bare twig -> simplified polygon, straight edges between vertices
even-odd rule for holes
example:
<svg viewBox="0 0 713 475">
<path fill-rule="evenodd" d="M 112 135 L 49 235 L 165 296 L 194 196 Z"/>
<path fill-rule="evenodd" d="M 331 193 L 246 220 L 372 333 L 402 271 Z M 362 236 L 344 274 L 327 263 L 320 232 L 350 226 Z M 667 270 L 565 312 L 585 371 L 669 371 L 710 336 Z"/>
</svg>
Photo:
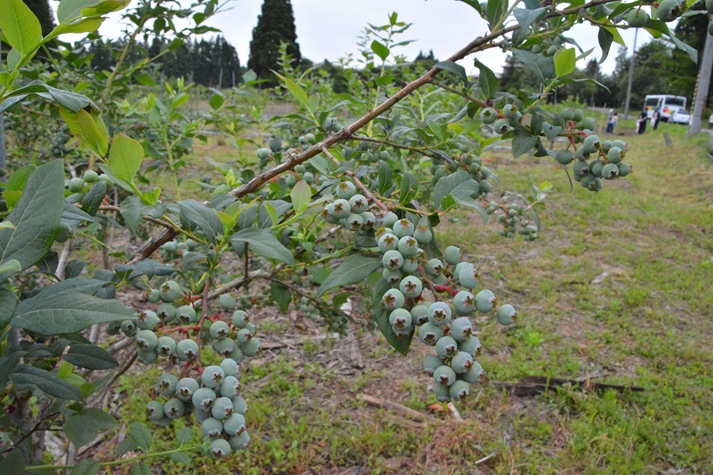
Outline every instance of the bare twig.
<svg viewBox="0 0 713 475">
<path fill-rule="evenodd" d="M 207 277 L 202 296 L 202 311 L 200 320 L 198 326 L 196 341 L 198 348 L 195 360 L 200 365 L 201 335 L 202 336 L 204 322 L 207 317 L 208 311 L 209 290 L 210 284 L 210 277 Z"/>
<path fill-rule="evenodd" d="M 72 239 L 69 239 L 65 244 L 59 258 L 57 267 L 56 274 L 59 279 L 63 279 L 66 265 L 70 254 Z"/>
<path fill-rule="evenodd" d="M 356 397 L 367 404 L 374 406 L 392 410 L 406 415 L 413 419 L 425 422 L 430 420 L 430 417 L 400 404 L 390 401 L 381 399 L 363 394 L 361 394 Z"/>
<path fill-rule="evenodd" d="M 436 86 L 449 92 L 464 98 L 471 102 L 472 102 L 483 108 L 488 107 L 487 103 L 484 102 L 472 97 L 465 93 L 453 88 L 433 79 L 429 82 Z"/>
</svg>

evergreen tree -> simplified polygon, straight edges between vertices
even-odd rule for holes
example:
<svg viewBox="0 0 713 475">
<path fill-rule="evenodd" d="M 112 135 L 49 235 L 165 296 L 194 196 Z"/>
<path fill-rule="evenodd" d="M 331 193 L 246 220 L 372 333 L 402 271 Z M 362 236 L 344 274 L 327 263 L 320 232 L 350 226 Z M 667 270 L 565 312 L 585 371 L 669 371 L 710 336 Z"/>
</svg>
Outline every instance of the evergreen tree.
<svg viewBox="0 0 713 475">
<path fill-rule="evenodd" d="M 23 1 L 39 20 L 42 30 L 42 35 L 45 36 L 51 32 L 55 28 L 54 17 L 48 3 L 48 0 L 25 0 Z"/>
<path fill-rule="evenodd" d="M 253 30 L 252 40 L 250 44 L 250 55 L 248 63 L 248 68 L 253 70 L 260 79 L 266 79 L 269 84 L 276 84 L 274 74 L 269 70 L 277 70 L 280 44 L 284 42 L 288 44 L 287 52 L 291 55 L 297 65 L 302 60 L 296 34 L 292 6 L 290 0 L 265 0 L 262 6 L 262 14 L 258 16 L 258 24 Z"/>
</svg>

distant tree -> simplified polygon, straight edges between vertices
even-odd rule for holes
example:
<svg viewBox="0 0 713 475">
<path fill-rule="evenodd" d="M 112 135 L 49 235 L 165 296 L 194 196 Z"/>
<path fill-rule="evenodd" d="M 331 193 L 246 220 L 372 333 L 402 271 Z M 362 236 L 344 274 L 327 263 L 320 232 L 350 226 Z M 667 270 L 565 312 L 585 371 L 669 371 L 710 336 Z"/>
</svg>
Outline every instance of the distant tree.
<svg viewBox="0 0 713 475">
<path fill-rule="evenodd" d="M 269 85 L 277 84 L 274 75 L 270 70 L 277 70 L 277 64 L 279 56 L 279 50 L 281 42 L 285 42 L 289 45 L 287 51 L 295 61 L 295 65 L 301 62 L 301 55 L 296 35 L 293 11 L 290 0 L 265 0 L 262 6 L 262 14 L 258 16 L 257 26 L 253 30 L 253 35 L 250 44 L 250 55 L 248 63 L 248 68 L 253 70 L 257 74 L 258 78 L 267 80 Z"/>
<path fill-rule="evenodd" d="M 48 0 L 23 0 L 30 10 L 33 12 L 40 22 L 42 30 L 42 35 L 45 36 L 51 32 L 55 27 L 54 17 L 49 6 Z"/>
</svg>

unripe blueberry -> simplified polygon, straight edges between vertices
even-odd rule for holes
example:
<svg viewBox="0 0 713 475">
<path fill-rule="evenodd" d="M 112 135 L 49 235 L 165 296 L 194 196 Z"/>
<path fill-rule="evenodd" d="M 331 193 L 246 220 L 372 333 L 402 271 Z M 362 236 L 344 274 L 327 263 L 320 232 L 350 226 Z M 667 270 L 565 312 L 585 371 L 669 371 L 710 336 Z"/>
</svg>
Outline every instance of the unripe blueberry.
<svg viewBox="0 0 713 475">
<path fill-rule="evenodd" d="M 234 350 L 236 346 L 235 341 L 230 338 L 219 339 L 213 340 L 212 344 L 211 344 L 215 352 L 222 356 L 226 357 L 230 355 Z"/>
<path fill-rule="evenodd" d="M 361 214 L 363 221 L 362 227 L 363 229 L 368 231 L 374 229 L 374 228 L 376 224 L 376 219 L 373 213 L 366 211 Z"/>
<path fill-rule="evenodd" d="M 254 335 L 252 333 L 248 328 L 244 328 L 239 331 L 237 335 L 237 340 L 238 344 L 242 347 L 244 345 L 253 338 Z"/>
<path fill-rule="evenodd" d="M 168 323 L 174 320 L 176 315 L 176 310 L 174 306 L 169 303 L 164 303 L 159 305 L 156 312 L 159 319 L 164 322 Z"/>
<path fill-rule="evenodd" d="M 516 120 L 519 119 L 518 114 L 519 112 L 517 106 L 514 104 L 506 104 L 503 108 L 502 110 L 505 117 L 512 120 Z"/>
<path fill-rule="evenodd" d="M 582 128 L 590 130 L 594 130 L 596 126 L 596 119 L 592 117 L 588 117 L 583 119 L 582 124 Z"/>
<path fill-rule="evenodd" d="M 176 309 L 176 316 L 178 320 L 181 324 L 188 325 L 192 323 L 196 322 L 196 310 L 191 306 L 185 305 Z"/>
<path fill-rule="evenodd" d="M 444 258 L 447 263 L 452 266 L 456 265 L 460 262 L 462 255 L 460 248 L 453 246 L 448 246 L 444 252 Z"/>
<path fill-rule="evenodd" d="M 158 360 L 158 356 L 154 350 L 147 350 L 139 349 L 137 353 L 137 357 L 141 363 L 148 365 L 155 364 Z"/>
<path fill-rule="evenodd" d="M 399 285 L 399 289 L 405 297 L 411 298 L 415 298 L 421 295 L 422 289 L 422 285 L 421 280 L 413 276 L 409 276 L 403 279 L 402 279 Z"/>
<path fill-rule="evenodd" d="M 403 273 L 399 270 L 391 270 L 387 268 L 382 271 L 382 275 L 383 279 L 390 283 L 391 285 L 395 285 L 401 281 Z"/>
<path fill-rule="evenodd" d="M 240 388 L 240 383 L 236 377 L 232 376 L 227 376 L 224 380 L 220 386 L 220 395 L 231 399 L 236 396 Z"/>
<path fill-rule="evenodd" d="M 463 380 L 471 384 L 476 384 L 481 382 L 485 380 L 486 374 L 480 364 L 476 362 L 474 362 L 469 371 L 463 375 Z"/>
<path fill-rule="evenodd" d="M 433 238 L 433 234 L 432 233 L 428 226 L 424 225 L 418 225 L 415 230 L 413 236 L 420 244 L 427 244 L 431 242 Z"/>
<path fill-rule="evenodd" d="M 164 408 L 164 412 L 165 416 L 171 419 L 176 419 L 182 416 L 185 412 L 185 407 L 184 402 L 176 398 L 171 398 L 165 403 Z"/>
<path fill-rule="evenodd" d="M 351 214 L 347 219 L 347 226 L 351 231 L 355 232 L 361 229 L 363 224 L 363 218 L 358 214 Z"/>
<path fill-rule="evenodd" d="M 123 333 L 127 336 L 131 337 L 135 335 L 137 330 L 136 323 L 132 320 L 124 320 L 121 324 L 121 329 Z"/>
<path fill-rule="evenodd" d="M 219 420 L 223 420 L 229 417 L 233 412 L 233 408 L 231 399 L 224 397 L 218 397 L 213 404 L 211 409 L 211 413 L 212 417 Z"/>
<path fill-rule="evenodd" d="M 157 347 L 158 339 L 154 332 L 150 330 L 143 330 L 138 333 L 136 340 L 136 344 L 140 349 L 147 350 L 153 350 Z"/>
<path fill-rule="evenodd" d="M 664 0 L 659 3 L 657 10 L 658 16 L 660 20 L 665 22 L 669 22 L 673 21 L 680 16 L 683 11 L 682 5 L 680 0 Z"/>
<path fill-rule="evenodd" d="M 621 162 L 622 160 L 622 151 L 620 148 L 616 147 L 611 147 L 613 148 L 610 148 L 607 154 L 607 159 L 610 163 L 617 164 Z"/>
<path fill-rule="evenodd" d="M 452 337 L 448 336 L 442 336 L 436 343 L 436 351 L 439 357 L 443 359 L 451 358 L 458 351 L 457 343 Z"/>
<path fill-rule="evenodd" d="M 378 246 L 381 252 L 385 253 L 389 251 L 395 250 L 398 248 L 399 238 L 393 234 L 387 233 L 382 235 L 378 242 Z"/>
<path fill-rule="evenodd" d="M 428 322 L 428 306 L 421 304 L 413 307 L 410 311 L 412 316 L 412 320 L 415 325 L 422 325 Z"/>
<path fill-rule="evenodd" d="M 457 315 L 466 316 L 472 315 L 474 311 L 475 307 L 475 299 L 471 293 L 467 291 L 459 291 L 454 297 L 453 301 L 455 310 Z"/>
<path fill-rule="evenodd" d="M 594 135 L 590 135 L 584 139 L 582 146 L 585 152 L 589 153 L 593 153 L 598 151 L 601 147 L 601 140 L 598 136 Z"/>
<path fill-rule="evenodd" d="M 629 174 L 630 174 L 633 168 L 631 165 L 625 162 L 620 162 L 617 166 L 617 167 L 619 171 L 619 176 L 621 177 L 625 177 Z"/>
<path fill-rule="evenodd" d="M 465 262 L 461 262 L 456 265 L 453 271 L 453 275 L 457 277 L 463 269 L 471 268 L 475 267 L 470 263 L 463 261 Z"/>
<path fill-rule="evenodd" d="M 160 300 L 160 291 L 157 289 L 151 289 L 146 292 L 146 297 L 149 302 L 154 304 L 159 302 Z"/>
<path fill-rule="evenodd" d="M 242 350 L 239 346 L 240 345 L 236 345 L 233 351 L 229 356 L 229 359 L 235 361 L 238 365 L 241 364 L 244 359 L 244 354 Z M 223 367 L 224 371 L 226 370 Z M 222 368 L 222 363 L 221 366 Z M 226 375 L 228 374 L 227 372 Z"/>
<path fill-rule="evenodd" d="M 87 170 L 84 174 L 83 180 L 87 183 L 95 183 L 98 179 L 98 175 L 95 171 L 91 170 Z"/>
<path fill-rule="evenodd" d="M 236 298 L 229 294 L 222 294 L 219 299 L 219 304 L 221 308 L 225 310 L 230 311 L 234 309 L 236 305 Z"/>
<path fill-rule="evenodd" d="M 240 434 L 246 430 L 245 426 L 246 422 L 244 416 L 236 413 L 232 413 L 223 423 L 223 430 L 229 435 L 234 436 Z"/>
<path fill-rule="evenodd" d="M 238 396 L 232 399 L 233 408 L 234 412 L 239 414 L 244 415 L 248 412 L 248 407 L 246 402 L 243 398 Z"/>
<path fill-rule="evenodd" d="M 436 382 L 438 384 L 442 386 L 449 386 L 453 384 L 456 380 L 456 374 L 453 369 L 449 367 L 444 365 L 439 367 L 434 371 L 433 378 Z"/>
<path fill-rule="evenodd" d="M 514 320 L 517 317 L 517 313 L 513 306 L 508 304 L 504 304 L 506 305 L 501 306 L 496 313 L 496 317 L 499 323 L 503 325 L 510 325 Z"/>
<path fill-rule="evenodd" d="M 459 401 L 470 395 L 470 387 L 468 383 L 462 380 L 458 380 L 448 388 L 450 395 L 454 401 Z"/>
<path fill-rule="evenodd" d="M 396 289 L 390 289 L 383 295 L 382 300 L 384 307 L 388 311 L 390 311 L 398 308 L 402 308 L 405 302 L 404 296 L 400 290 Z"/>
<path fill-rule="evenodd" d="M 356 193 L 356 189 L 353 183 L 346 181 L 341 181 L 337 186 L 337 190 L 336 194 L 338 198 L 348 200 L 353 197 Z"/>
<path fill-rule="evenodd" d="M 341 219 L 347 218 L 351 213 L 351 207 L 348 201 L 344 199 L 338 199 L 332 203 L 334 215 L 338 218 Z"/>
<path fill-rule="evenodd" d="M 217 439 L 222 434 L 223 428 L 223 423 L 217 418 L 210 417 L 203 421 L 201 425 L 201 431 L 204 437 L 211 439 Z"/>
<path fill-rule="evenodd" d="M 609 180 L 616 179 L 619 175 L 619 171 L 617 165 L 612 163 L 609 163 L 602 168 L 602 178 Z"/>
<path fill-rule="evenodd" d="M 159 420 L 164 417 L 164 405 L 159 401 L 154 400 L 149 402 L 146 407 L 147 417 L 149 419 L 155 421 Z"/>
<path fill-rule="evenodd" d="M 221 459 L 227 457 L 231 452 L 231 447 L 228 441 L 221 439 L 216 439 L 211 442 L 210 446 L 210 450 L 211 454 L 214 458 Z"/>
<path fill-rule="evenodd" d="M 192 378 L 187 377 L 181 379 L 177 384 L 176 389 L 177 397 L 185 402 L 192 402 L 193 395 L 200 387 L 198 382 Z"/>
<path fill-rule="evenodd" d="M 181 341 L 177 343 L 176 348 L 176 354 L 180 360 L 189 361 L 193 361 L 198 353 L 198 346 L 196 342 L 192 340 L 187 339 Z"/>
<path fill-rule="evenodd" d="M 456 341 L 460 342 L 464 342 L 468 340 L 472 334 L 473 330 L 472 325 L 469 319 L 465 317 L 461 317 L 452 321 L 450 325 L 450 334 Z"/>
<path fill-rule="evenodd" d="M 224 381 L 225 375 L 222 369 L 218 366 L 209 366 L 204 369 L 202 376 L 202 381 L 204 386 L 210 388 L 215 388 L 219 386 Z"/>
<path fill-rule="evenodd" d="M 423 367 L 424 373 L 432 377 L 434 373 L 437 368 L 444 365 L 444 364 L 440 358 L 434 355 L 430 355 L 425 357 L 423 361 Z"/>
<path fill-rule="evenodd" d="M 383 226 L 388 228 L 392 228 L 399 219 L 397 215 L 395 213 L 391 212 L 387 212 L 382 218 L 382 222 Z"/>
<path fill-rule="evenodd" d="M 243 431 L 240 435 L 231 436 L 229 440 L 230 447 L 231 445 L 232 450 L 237 451 L 244 450 L 248 446 L 250 442 L 250 438 L 248 435 L 247 431 Z"/>
<path fill-rule="evenodd" d="M 459 350 L 465 352 L 469 354 L 474 358 L 480 355 L 481 350 L 482 346 L 477 337 L 472 335 L 467 339 L 459 343 Z"/>
<path fill-rule="evenodd" d="M 555 157 L 555 158 L 560 164 L 565 165 L 569 164 L 570 163 L 574 160 L 574 155 L 570 150 L 564 149 L 559 151 L 558 151 Z"/>
<path fill-rule="evenodd" d="M 250 322 L 250 317 L 244 310 L 238 310 L 233 313 L 232 320 L 232 324 L 237 328 L 245 328 L 246 324 Z"/>
<path fill-rule="evenodd" d="M 475 297 L 475 305 L 477 310 L 482 313 L 489 313 L 497 303 L 497 300 L 494 294 L 489 290 L 481 290 Z"/>
<path fill-rule="evenodd" d="M 393 227 L 394 234 L 398 237 L 401 238 L 405 236 L 412 236 L 415 230 L 415 226 L 407 219 L 401 219 L 394 224 Z"/>
<path fill-rule="evenodd" d="M 242 350 L 245 356 L 251 357 L 255 356 L 262 351 L 261 343 L 259 339 L 254 337 L 244 345 L 243 344 Z"/>
<path fill-rule="evenodd" d="M 157 383 L 156 388 L 161 395 L 169 397 L 175 395 L 176 388 L 178 381 L 177 377 L 169 373 L 164 373 L 159 379 Z"/>
<path fill-rule="evenodd" d="M 443 265 L 441 261 L 437 259 L 430 259 L 426 264 L 425 269 L 427 273 L 431 276 L 437 276 L 442 274 L 443 270 Z"/>
<path fill-rule="evenodd" d="M 589 168 L 589 164 L 585 161 L 578 161 L 574 163 L 573 168 L 573 173 L 577 176 L 583 176 L 589 173 L 590 172 Z"/>
<path fill-rule="evenodd" d="M 417 240 L 411 236 L 404 236 L 399 239 L 398 246 L 398 251 L 404 256 L 415 256 L 419 248 Z"/>
<path fill-rule="evenodd" d="M 367 209 L 368 205 L 368 201 L 363 195 L 359 194 L 354 194 L 349 200 L 352 212 L 353 213 L 360 214 L 364 213 Z"/>
<path fill-rule="evenodd" d="M 161 285 L 160 290 L 160 297 L 164 302 L 169 303 L 174 301 L 181 297 L 181 289 L 179 285 L 174 281 L 168 281 Z"/>
<path fill-rule="evenodd" d="M 627 21 L 631 27 L 640 27 L 644 26 L 649 19 L 649 16 L 647 12 L 639 7 L 635 7 L 627 14 Z"/>
<path fill-rule="evenodd" d="M 237 373 L 238 369 L 238 363 L 231 358 L 226 358 L 219 364 L 224 373 L 226 378 L 230 376 L 235 377 Z"/>
<path fill-rule="evenodd" d="M 403 255 L 399 251 L 391 250 L 385 252 L 382 258 L 382 262 L 385 268 L 392 270 L 396 270 L 401 268 L 404 262 Z"/>
<path fill-rule="evenodd" d="M 197 408 L 200 408 L 205 411 L 209 410 L 215 401 L 217 397 L 215 392 L 213 389 L 206 387 L 197 390 L 193 393 L 192 400 L 193 405 Z"/>
<path fill-rule="evenodd" d="M 404 273 L 414 273 L 417 271 L 419 262 L 417 256 L 404 256 L 404 262 L 400 270 Z"/>
<path fill-rule="evenodd" d="M 497 119 L 498 115 L 496 111 L 492 107 L 488 107 L 481 110 L 480 117 L 482 122 L 486 124 L 490 124 L 494 123 Z"/>
<path fill-rule="evenodd" d="M 84 180 L 81 178 L 74 178 L 69 181 L 68 188 L 72 193 L 78 193 L 82 191 L 85 185 Z"/>
<path fill-rule="evenodd" d="M 393 310 L 390 314 L 389 319 L 389 323 L 396 329 L 402 330 L 410 328 L 412 322 L 412 318 L 410 313 L 407 309 L 399 308 Z"/>
<path fill-rule="evenodd" d="M 262 160 L 265 160 L 269 158 L 272 153 L 270 149 L 268 148 L 259 148 L 257 152 L 257 157 Z"/>
<path fill-rule="evenodd" d="M 575 158 L 576 158 L 581 161 L 585 161 L 589 159 L 590 157 L 590 153 L 585 150 L 584 147 L 579 147 L 575 153 Z"/>
<path fill-rule="evenodd" d="M 59 243 L 63 243 L 68 240 L 72 231 L 71 226 L 65 222 L 61 222 L 57 225 L 55 237 L 55 241 Z"/>
<path fill-rule="evenodd" d="M 154 330 L 157 326 L 160 320 L 156 314 L 150 310 L 146 310 L 137 316 L 137 325 L 139 329 L 144 330 Z"/>
<path fill-rule="evenodd" d="M 435 385 L 433 388 L 435 396 L 439 402 L 447 402 L 451 400 L 451 398 L 448 386 Z"/>
<path fill-rule="evenodd" d="M 498 119 L 493 123 L 493 127 L 496 133 L 501 135 L 506 133 L 507 132 L 511 129 L 510 122 L 506 119 Z"/>
<path fill-rule="evenodd" d="M 451 317 L 451 311 L 450 307 L 446 304 L 442 302 L 437 302 L 430 305 L 428 313 L 429 317 L 429 322 L 434 325 L 438 326 L 442 326 L 449 322 Z"/>
<path fill-rule="evenodd" d="M 211 338 L 216 339 L 221 339 L 226 338 L 229 334 L 229 327 L 227 323 L 223 321 L 217 321 L 212 323 L 210 327 L 210 332 Z"/>
<path fill-rule="evenodd" d="M 438 340 L 442 338 L 444 335 L 442 328 L 439 326 L 434 325 L 429 322 L 425 322 L 419 329 L 418 335 L 420 340 L 425 344 L 429 346 L 434 346 Z"/>
<path fill-rule="evenodd" d="M 451 368 L 458 374 L 464 374 L 468 372 L 473 365 L 474 361 L 472 356 L 468 353 L 463 351 L 458 351 L 453 357 L 451 361 Z"/>
</svg>

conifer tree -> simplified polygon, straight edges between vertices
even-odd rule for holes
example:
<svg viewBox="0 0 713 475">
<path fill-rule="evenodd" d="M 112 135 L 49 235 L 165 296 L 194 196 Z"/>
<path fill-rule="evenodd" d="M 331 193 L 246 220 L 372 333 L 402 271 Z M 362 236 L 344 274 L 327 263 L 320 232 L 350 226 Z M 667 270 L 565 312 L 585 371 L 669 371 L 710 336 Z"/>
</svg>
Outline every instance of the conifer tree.
<svg viewBox="0 0 713 475">
<path fill-rule="evenodd" d="M 253 36 L 250 45 L 250 55 L 248 63 L 248 68 L 253 70 L 259 78 L 268 80 L 270 84 L 276 84 L 274 76 L 269 70 L 276 70 L 279 56 L 280 43 L 285 41 L 288 45 L 287 51 L 292 57 L 296 64 L 300 64 L 301 56 L 296 34 L 293 11 L 290 0 L 265 0 L 262 6 L 262 14 L 258 16 L 257 26 L 253 30 Z"/>
<path fill-rule="evenodd" d="M 42 35 L 45 36 L 51 32 L 55 27 L 54 18 L 48 3 L 48 0 L 24 0 L 24 2 L 39 20 L 42 28 Z"/>
</svg>

